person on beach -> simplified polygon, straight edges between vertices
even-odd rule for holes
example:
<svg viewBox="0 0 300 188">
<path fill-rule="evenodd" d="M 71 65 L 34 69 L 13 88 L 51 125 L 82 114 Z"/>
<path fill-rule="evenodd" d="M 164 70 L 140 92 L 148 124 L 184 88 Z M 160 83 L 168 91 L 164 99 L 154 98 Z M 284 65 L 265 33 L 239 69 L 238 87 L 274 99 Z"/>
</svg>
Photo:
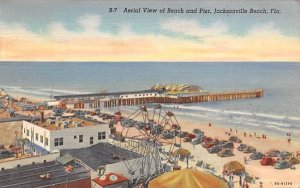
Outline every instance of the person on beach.
<svg viewBox="0 0 300 188">
<path fill-rule="evenodd" d="M 246 186 L 246 181 L 244 179 L 242 186 L 242 188 L 245 188 Z"/>
<path fill-rule="evenodd" d="M 247 164 L 247 159 L 248 158 L 244 157 L 244 164 Z"/>
<path fill-rule="evenodd" d="M 222 173 L 223 179 L 225 179 L 226 171 L 223 169 Z"/>
<path fill-rule="evenodd" d="M 236 128 L 236 134 L 238 132 Z"/>
<path fill-rule="evenodd" d="M 242 177 L 240 175 L 239 180 L 239 185 L 242 186 Z"/>
<path fill-rule="evenodd" d="M 246 181 L 246 188 L 249 188 L 249 185 Z"/>
<path fill-rule="evenodd" d="M 246 137 L 246 132 L 244 132 L 244 137 Z"/>
<path fill-rule="evenodd" d="M 232 132 L 232 128 L 230 128 L 230 132 Z"/>
<path fill-rule="evenodd" d="M 209 123 L 209 127 L 211 127 L 211 123 Z"/>
</svg>

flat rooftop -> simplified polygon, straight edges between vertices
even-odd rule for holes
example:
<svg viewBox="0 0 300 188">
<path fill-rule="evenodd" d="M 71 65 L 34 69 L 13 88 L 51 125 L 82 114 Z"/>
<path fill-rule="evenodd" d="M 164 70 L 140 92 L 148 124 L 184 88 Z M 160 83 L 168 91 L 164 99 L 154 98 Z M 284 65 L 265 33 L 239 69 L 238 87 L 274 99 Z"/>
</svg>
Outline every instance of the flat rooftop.
<svg viewBox="0 0 300 188">
<path fill-rule="evenodd" d="M 61 155 L 68 154 L 72 155 L 71 156 L 80 160 L 91 168 L 96 171 L 99 166 L 104 166 L 108 164 L 111 164 L 123 161 L 123 160 L 127 160 L 140 157 L 140 155 L 132 151 L 124 149 L 108 143 L 99 143 L 88 148 L 72 149 L 60 150 Z M 113 159 L 113 156 L 119 156 L 119 158 L 117 159 Z"/>
<path fill-rule="evenodd" d="M 39 121 L 36 123 L 35 124 L 41 127 L 45 128 L 49 130 L 59 130 L 67 128 L 73 128 L 77 127 L 76 124 L 76 123 L 80 123 L 80 127 L 84 127 L 100 125 L 104 125 L 106 123 L 85 118 L 73 117 L 71 118 L 61 118 L 61 120 L 59 121 L 55 119 L 51 119 L 51 118 L 44 120 L 43 122 Z M 64 128 L 58 124 L 60 122 L 62 126 L 64 121 L 69 123 L 65 125 Z M 51 121 L 52 120 L 51 124 L 49 121 Z"/>
<path fill-rule="evenodd" d="M 74 168 L 71 173 L 67 173 L 64 166 L 55 161 L 43 163 L 38 164 L 34 164 L 18 167 L 13 169 L 9 169 L 0 171 L 0 188 L 12 188 L 19 187 L 26 188 L 39 187 L 50 186 L 54 185 L 73 181 L 78 180 L 90 178 L 90 172 L 85 168 L 77 164 L 73 166 Z M 51 179 L 43 179 L 39 176 L 47 173 L 51 173 Z"/>
</svg>

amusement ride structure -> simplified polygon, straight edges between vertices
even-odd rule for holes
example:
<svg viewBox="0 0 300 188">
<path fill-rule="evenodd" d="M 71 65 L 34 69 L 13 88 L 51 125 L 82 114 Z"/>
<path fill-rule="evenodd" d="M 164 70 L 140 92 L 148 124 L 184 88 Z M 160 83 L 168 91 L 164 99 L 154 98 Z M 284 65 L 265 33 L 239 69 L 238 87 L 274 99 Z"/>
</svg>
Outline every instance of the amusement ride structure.
<svg viewBox="0 0 300 188">
<path fill-rule="evenodd" d="M 10 109 L 11 103 L 11 98 L 8 94 L 4 89 L 0 88 L 0 114 L 1 114 L 8 111 Z"/>
<path fill-rule="evenodd" d="M 180 133 L 181 129 L 175 116 L 172 112 L 163 109 L 160 104 L 150 104 L 141 106 L 126 118 L 121 119 L 120 122 L 123 128 L 121 134 L 124 137 L 131 147 L 127 148 L 133 151 L 138 151 L 140 158 L 132 157 L 132 159 L 124 160 L 124 162 L 129 173 L 135 177 L 132 183 L 135 185 L 141 184 L 146 185 L 153 178 L 171 169 L 172 165 L 176 164 L 177 156 L 173 156 L 174 149 L 181 147 L 181 140 L 178 136 Z"/>
</svg>

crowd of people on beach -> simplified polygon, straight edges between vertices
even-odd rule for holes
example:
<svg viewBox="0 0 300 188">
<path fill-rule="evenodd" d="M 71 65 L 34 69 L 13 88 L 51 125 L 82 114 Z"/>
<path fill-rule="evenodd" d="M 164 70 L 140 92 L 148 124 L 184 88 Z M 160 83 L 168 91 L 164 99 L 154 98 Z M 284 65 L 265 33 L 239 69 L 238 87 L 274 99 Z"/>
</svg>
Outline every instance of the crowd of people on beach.
<svg viewBox="0 0 300 188">
<path fill-rule="evenodd" d="M 253 133 L 253 135 L 250 133 L 245 132 L 243 133 L 244 137 L 247 137 L 247 134 L 251 139 L 252 137 L 252 136 L 256 138 L 258 138 L 261 139 L 259 138 L 266 139 L 267 139 L 267 135 L 263 134 L 262 135 L 261 137 L 257 136 L 256 132 Z M 230 136 L 231 135 L 233 131 L 231 127 L 230 130 L 230 132 L 226 132 L 224 133 Z M 236 129 L 235 128 L 235 133 L 238 134 L 238 130 Z"/>
<path fill-rule="evenodd" d="M 247 135 L 251 138 L 254 137 L 254 138 L 263 139 L 267 139 L 267 135 L 266 134 L 262 134 L 262 136 L 261 137 L 256 134 L 256 132 L 253 133 L 253 135 L 250 133 L 244 132 L 243 134 L 246 139 Z M 287 140 L 289 144 L 292 140 L 291 137 L 291 133 L 287 133 L 286 136 L 287 134 Z M 225 133 L 226 134 L 229 136 L 231 136 L 232 132 L 233 134 L 233 130 L 231 127 L 228 132 L 226 130 Z M 238 129 L 235 129 L 235 133 L 238 134 Z M 210 127 L 212 127 L 212 124 L 210 123 L 207 125 Z"/>
</svg>

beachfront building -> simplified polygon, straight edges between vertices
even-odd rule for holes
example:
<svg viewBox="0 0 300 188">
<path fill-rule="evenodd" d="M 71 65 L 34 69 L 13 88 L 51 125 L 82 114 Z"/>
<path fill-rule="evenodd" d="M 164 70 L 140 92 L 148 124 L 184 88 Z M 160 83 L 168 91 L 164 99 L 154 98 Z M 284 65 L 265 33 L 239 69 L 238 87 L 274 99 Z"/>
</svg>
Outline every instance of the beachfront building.
<svg viewBox="0 0 300 188">
<path fill-rule="evenodd" d="M 22 137 L 29 140 L 29 144 L 27 144 L 34 154 L 42 154 L 50 152 L 57 150 L 66 149 L 85 148 L 101 142 L 107 142 L 110 132 L 109 125 L 101 122 L 88 119 L 84 119 L 77 117 L 64 118 L 60 117 L 56 117 L 56 119 L 51 118 L 34 123 L 23 121 L 23 126 Z"/>
</svg>

